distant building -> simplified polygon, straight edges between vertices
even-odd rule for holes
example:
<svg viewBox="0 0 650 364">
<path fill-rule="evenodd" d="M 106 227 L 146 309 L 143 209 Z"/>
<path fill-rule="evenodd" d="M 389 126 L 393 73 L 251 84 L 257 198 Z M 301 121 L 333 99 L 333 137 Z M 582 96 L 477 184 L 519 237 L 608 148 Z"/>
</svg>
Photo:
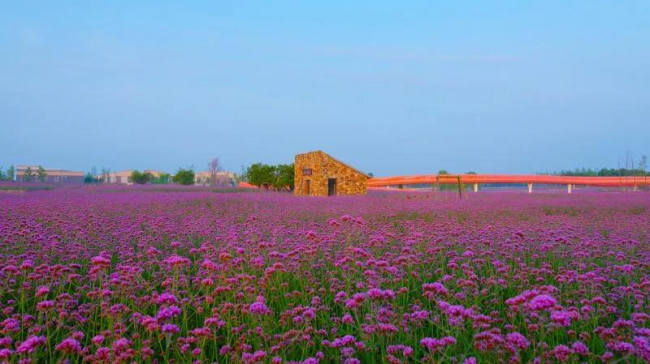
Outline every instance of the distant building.
<svg viewBox="0 0 650 364">
<path fill-rule="evenodd" d="M 42 182 L 46 183 L 64 185 L 81 185 L 84 181 L 84 172 L 80 172 L 58 169 L 44 168 L 45 173 L 45 177 Z M 19 165 L 16 169 L 16 182 L 41 182 L 38 174 L 39 166 L 33 166 Z M 29 174 L 31 170 L 31 177 Z"/>
<path fill-rule="evenodd" d="M 295 174 L 294 178 L 295 184 L 295 194 L 300 195 L 322 196 L 366 194 L 367 190 L 368 175 L 344 163 L 321 151 L 316 151 L 307 153 L 300 154 L 295 157 Z"/>
<path fill-rule="evenodd" d="M 214 185 L 223 187 L 227 186 L 231 187 L 236 185 L 233 172 L 223 171 L 217 171 L 216 174 L 216 181 L 214 181 Z M 212 173 L 209 171 L 204 171 L 195 173 L 195 185 L 212 185 Z"/>
<path fill-rule="evenodd" d="M 134 182 L 131 180 L 131 176 L 134 170 L 123 170 L 125 171 L 114 172 L 107 174 L 107 180 L 103 181 L 103 175 L 99 175 L 96 177 L 105 183 L 118 184 L 123 184 L 130 185 Z M 161 176 L 163 172 L 152 170 L 146 170 L 146 172 L 149 172 L 153 177 L 157 178 Z"/>
</svg>

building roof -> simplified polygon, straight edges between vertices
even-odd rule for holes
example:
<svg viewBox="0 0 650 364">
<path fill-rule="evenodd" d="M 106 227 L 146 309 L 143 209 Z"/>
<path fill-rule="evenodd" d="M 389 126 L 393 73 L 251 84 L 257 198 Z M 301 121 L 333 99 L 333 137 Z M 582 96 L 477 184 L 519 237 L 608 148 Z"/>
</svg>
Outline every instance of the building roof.
<svg viewBox="0 0 650 364">
<path fill-rule="evenodd" d="M 367 178 L 371 178 L 369 175 L 362 171 L 354 167 L 353 167 L 346 163 L 334 157 L 329 154 L 324 152 L 321 150 L 314 150 L 316 151 L 312 151 L 304 153 L 298 154 L 297 156 L 315 153 L 321 153 L 327 156 L 331 159 L 338 163 L 339 163 L 354 171 L 367 177 Z"/>
<path fill-rule="evenodd" d="M 126 170 L 113 172 L 109 173 L 109 176 L 114 177 L 118 177 L 116 176 L 123 177 L 130 177 L 134 170 L 130 169 L 131 170 Z M 154 176 L 159 177 L 163 172 L 158 171 L 154 170 L 145 170 L 140 172 L 148 172 Z"/>
<path fill-rule="evenodd" d="M 60 169 L 44 168 L 45 172 L 47 176 L 85 176 L 84 172 L 64 170 Z M 34 166 L 20 165 L 16 167 L 16 176 L 20 176 L 24 175 L 26 170 L 30 167 L 35 176 L 37 174 L 40 166 Z"/>
<path fill-rule="evenodd" d="M 195 177 L 210 177 L 212 174 L 212 172 L 208 171 L 200 171 L 202 172 L 197 172 L 195 173 Z M 218 176 L 227 176 L 231 177 L 235 174 L 233 172 L 225 171 L 217 171 L 216 174 Z"/>
</svg>

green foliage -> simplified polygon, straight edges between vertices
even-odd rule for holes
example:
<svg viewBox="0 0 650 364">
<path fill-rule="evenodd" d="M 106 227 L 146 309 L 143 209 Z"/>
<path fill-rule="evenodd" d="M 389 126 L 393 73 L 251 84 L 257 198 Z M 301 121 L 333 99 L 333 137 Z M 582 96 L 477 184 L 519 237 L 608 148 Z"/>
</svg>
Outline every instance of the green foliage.
<svg viewBox="0 0 650 364">
<path fill-rule="evenodd" d="M 476 175 L 477 173 L 473 171 L 470 171 L 465 174 L 469 175 Z"/>
<path fill-rule="evenodd" d="M 39 166 L 37 171 L 38 179 L 41 182 L 45 182 L 47 174 L 45 170 L 42 166 Z"/>
<path fill-rule="evenodd" d="M 195 181 L 195 172 L 191 169 L 186 169 L 180 168 L 176 174 L 174 175 L 172 179 L 174 183 L 177 183 L 183 185 L 193 185 Z"/>
<path fill-rule="evenodd" d="M 91 172 L 87 172 L 84 177 L 84 183 L 87 184 L 99 183 L 101 181 Z"/>
<path fill-rule="evenodd" d="M 272 188 L 277 191 L 284 190 L 290 191 L 294 189 L 294 164 L 269 165 L 261 163 L 255 163 L 246 170 L 245 177 L 249 183 L 259 188 L 263 188 L 267 189 Z"/>
<path fill-rule="evenodd" d="M 268 165 L 261 163 L 255 163 L 249 167 L 246 171 L 246 177 L 249 183 L 259 188 L 263 187 L 267 189 L 271 186 L 274 178 L 274 166 Z"/>
<path fill-rule="evenodd" d="M 3 171 L 3 167 L 0 166 L 0 181 L 13 181 L 14 179 L 14 175 L 15 171 L 13 165 L 12 165 L 5 171 Z"/>
<path fill-rule="evenodd" d="M 562 170 L 558 172 L 544 173 L 539 173 L 542 174 L 550 175 L 571 176 L 605 176 L 614 177 L 637 176 L 650 176 L 650 173 L 641 169 L 613 168 L 592 169 L 582 168 L 577 168 L 573 170 Z"/>
<path fill-rule="evenodd" d="M 367 175 L 372 178 L 374 178 L 374 173 L 372 172 L 368 172 Z"/>
<path fill-rule="evenodd" d="M 295 168 L 293 163 L 291 164 L 282 164 L 274 167 L 274 178 L 272 183 L 273 187 L 276 191 L 282 190 L 286 190 L 291 191 L 294 189 L 294 172 Z"/>
<path fill-rule="evenodd" d="M 25 171 L 24 175 L 23 176 L 23 181 L 26 182 L 31 182 L 33 181 L 34 173 L 30 166 Z"/>
<path fill-rule="evenodd" d="M 439 170 L 438 175 L 449 175 L 449 172 L 447 170 L 441 169 L 443 170 Z"/>
<path fill-rule="evenodd" d="M 152 177 L 150 182 L 153 184 L 167 184 L 169 183 L 171 179 L 171 175 L 167 173 L 161 173 L 160 176 L 156 177 Z"/>
<path fill-rule="evenodd" d="M 130 178 L 133 183 L 140 184 L 144 184 L 148 183 L 151 179 L 152 178 L 152 174 L 151 173 L 147 171 L 141 172 L 137 170 L 134 170 L 131 174 Z"/>
</svg>

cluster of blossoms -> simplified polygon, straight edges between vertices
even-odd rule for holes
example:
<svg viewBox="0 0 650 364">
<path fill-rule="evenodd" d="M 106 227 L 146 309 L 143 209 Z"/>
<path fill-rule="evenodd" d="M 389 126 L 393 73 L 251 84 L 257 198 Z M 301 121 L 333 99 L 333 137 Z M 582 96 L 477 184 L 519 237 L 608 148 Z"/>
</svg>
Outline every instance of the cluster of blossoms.
<svg viewBox="0 0 650 364">
<path fill-rule="evenodd" d="M 218 193 L 198 189 L 161 191 L 145 188 L 92 187 L 0 195 L 0 363 L 80 362 L 95 364 L 119 363 L 352 364 L 379 362 L 394 364 L 423 363 L 650 363 L 650 194 L 517 194 L 503 193 L 471 195 L 469 200 L 444 199 L 440 194 L 376 192 L 364 197 L 317 199 L 266 193 Z"/>
</svg>

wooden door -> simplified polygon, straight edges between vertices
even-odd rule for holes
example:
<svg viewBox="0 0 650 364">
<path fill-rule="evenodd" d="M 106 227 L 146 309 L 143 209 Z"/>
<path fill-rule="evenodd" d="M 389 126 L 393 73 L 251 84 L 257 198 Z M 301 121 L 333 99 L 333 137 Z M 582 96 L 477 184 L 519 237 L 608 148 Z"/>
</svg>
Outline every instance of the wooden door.
<svg viewBox="0 0 650 364">
<path fill-rule="evenodd" d="M 328 181 L 328 196 L 332 196 L 336 195 L 336 179 L 334 178 L 329 178 Z"/>
</svg>

